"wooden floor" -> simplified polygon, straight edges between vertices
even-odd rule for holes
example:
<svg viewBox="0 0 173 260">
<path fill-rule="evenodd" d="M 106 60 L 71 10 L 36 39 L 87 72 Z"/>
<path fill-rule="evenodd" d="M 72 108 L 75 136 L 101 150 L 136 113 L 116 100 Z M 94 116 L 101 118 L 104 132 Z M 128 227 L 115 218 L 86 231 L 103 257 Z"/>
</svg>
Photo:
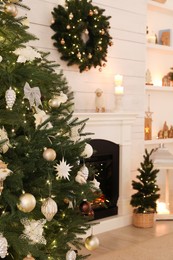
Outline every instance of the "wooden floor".
<svg viewBox="0 0 173 260">
<path fill-rule="evenodd" d="M 100 244 L 100 246 L 96 249 L 92 251 L 88 251 L 87 249 L 82 250 L 85 251 L 82 253 L 91 253 L 91 256 L 87 259 L 92 260 L 99 260 L 99 256 L 105 254 L 111 250 L 115 250 L 122 249 L 137 243 L 140 243 L 149 239 L 167 234 L 171 232 L 173 232 L 173 221 L 171 220 L 165 221 L 161 220 L 155 222 L 154 227 L 150 228 L 137 228 L 133 226 L 129 226 L 122 228 L 116 229 L 111 231 L 96 235 L 98 237 Z M 113 259 L 108 259 L 111 260 Z"/>
</svg>

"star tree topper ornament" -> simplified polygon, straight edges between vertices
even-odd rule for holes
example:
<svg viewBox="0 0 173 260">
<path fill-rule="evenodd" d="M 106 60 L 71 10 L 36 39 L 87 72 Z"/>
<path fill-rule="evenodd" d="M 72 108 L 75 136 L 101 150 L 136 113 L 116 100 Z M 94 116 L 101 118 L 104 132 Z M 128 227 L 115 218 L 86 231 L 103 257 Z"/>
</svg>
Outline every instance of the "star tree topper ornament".
<svg viewBox="0 0 173 260">
<path fill-rule="evenodd" d="M 57 163 L 56 167 L 55 165 L 54 167 L 57 172 L 57 176 L 56 179 L 58 180 L 64 178 L 64 179 L 68 179 L 70 182 L 69 175 L 70 177 L 69 171 L 71 171 L 71 168 L 74 166 L 71 166 L 64 161 L 64 156 L 58 165 Z"/>
</svg>

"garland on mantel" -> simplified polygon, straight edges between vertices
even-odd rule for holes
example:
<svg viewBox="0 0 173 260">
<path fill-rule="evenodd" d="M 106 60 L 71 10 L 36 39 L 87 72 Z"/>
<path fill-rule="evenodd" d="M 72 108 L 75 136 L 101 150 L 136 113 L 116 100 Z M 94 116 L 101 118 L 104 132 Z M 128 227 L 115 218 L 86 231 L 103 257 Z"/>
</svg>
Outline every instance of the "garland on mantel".
<svg viewBox="0 0 173 260">
<path fill-rule="evenodd" d="M 107 62 L 107 52 L 108 46 L 112 46 L 112 38 L 109 33 L 110 25 L 108 20 L 112 17 L 108 16 L 104 16 L 103 14 L 105 10 L 93 5 L 91 0 L 65 0 L 65 7 L 58 5 L 58 7 L 53 9 L 52 16 L 53 14 L 53 21 L 50 27 L 56 32 L 52 37 L 53 40 L 55 40 L 54 45 L 58 50 L 62 54 L 61 59 L 67 61 L 68 66 L 75 64 L 79 66 L 80 72 L 87 71 L 93 67 L 99 66 L 99 70 L 101 71 L 102 67 L 106 66 L 105 62 Z"/>
</svg>

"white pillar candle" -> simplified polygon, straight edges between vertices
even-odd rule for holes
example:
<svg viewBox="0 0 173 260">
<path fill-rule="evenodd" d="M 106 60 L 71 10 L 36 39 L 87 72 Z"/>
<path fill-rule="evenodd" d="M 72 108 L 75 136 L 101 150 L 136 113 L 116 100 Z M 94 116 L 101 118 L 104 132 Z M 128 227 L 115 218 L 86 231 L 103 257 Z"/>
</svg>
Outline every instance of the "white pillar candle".
<svg viewBox="0 0 173 260">
<path fill-rule="evenodd" d="M 117 86 L 121 86 L 122 85 L 123 77 L 122 75 L 117 74 L 117 76 L 116 74 L 114 78 L 115 82 L 116 87 Z"/>
<path fill-rule="evenodd" d="M 115 86 L 115 95 L 123 95 L 124 93 L 124 87 L 122 86 Z"/>
</svg>

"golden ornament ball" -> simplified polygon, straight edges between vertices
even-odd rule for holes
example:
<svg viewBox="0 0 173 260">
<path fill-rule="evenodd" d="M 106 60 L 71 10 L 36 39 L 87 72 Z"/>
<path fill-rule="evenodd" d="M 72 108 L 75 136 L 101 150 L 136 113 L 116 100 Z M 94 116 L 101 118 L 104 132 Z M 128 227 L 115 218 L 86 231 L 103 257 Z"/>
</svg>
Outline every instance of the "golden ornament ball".
<svg viewBox="0 0 173 260">
<path fill-rule="evenodd" d="M 12 15 L 13 17 L 17 16 L 18 12 L 17 7 L 13 4 L 9 4 L 11 3 L 7 4 L 6 4 L 4 8 L 5 13 Z"/>
<path fill-rule="evenodd" d="M 34 260 L 36 259 L 31 256 L 33 255 L 28 254 L 30 255 L 28 255 L 24 258 L 22 259 L 25 260 Z"/>
<path fill-rule="evenodd" d="M 60 103 L 58 99 L 57 98 L 53 98 L 48 101 L 50 102 L 48 102 L 50 107 L 54 108 L 58 108 L 60 105 Z"/>
<path fill-rule="evenodd" d="M 28 193 L 25 193 L 21 195 L 19 199 L 19 204 L 17 204 L 18 209 L 26 213 L 26 212 L 30 212 L 35 208 L 36 204 L 36 200 L 34 196 L 32 194 Z"/>
<path fill-rule="evenodd" d="M 48 161 L 54 161 L 56 158 L 56 154 L 55 150 L 54 150 L 51 148 L 45 148 L 43 154 L 43 158 Z"/>
<path fill-rule="evenodd" d="M 89 250 L 91 251 L 94 250 L 99 247 L 99 240 L 96 236 L 92 235 L 88 237 L 85 239 L 85 247 Z"/>
</svg>

